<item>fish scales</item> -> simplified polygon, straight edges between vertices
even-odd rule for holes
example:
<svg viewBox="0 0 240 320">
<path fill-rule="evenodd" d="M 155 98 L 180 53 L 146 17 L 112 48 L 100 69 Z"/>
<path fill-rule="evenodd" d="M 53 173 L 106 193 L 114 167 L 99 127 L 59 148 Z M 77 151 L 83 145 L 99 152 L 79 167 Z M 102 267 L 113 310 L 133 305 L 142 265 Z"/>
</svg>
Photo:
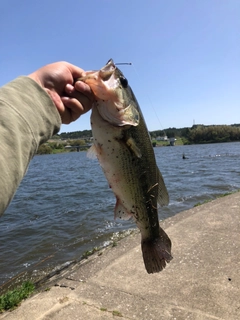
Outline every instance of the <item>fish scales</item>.
<svg viewBox="0 0 240 320">
<path fill-rule="evenodd" d="M 140 230 L 142 239 L 141 244 L 144 263 L 148 273 L 153 273 L 161 271 L 172 258 L 171 253 L 171 241 L 159 224 L 158 215 L 158 203 L 161 205 L 167 205 L 169 200 L 167 191 L 161 174 L 157 166 L 153 149 L 147 128 L 141 111 L 137 101 L 126 79 L 120 70 L 115 66 L 113 61 L 111 60 L 100 70 L 87 72 L 85 77 L 80 80 L 87 82 L 91 88 L 96 100 L 92 109 L 91 120 L 91 124 L 93 136 L 93 146 L 90 153 L 95 153 L 112 190 L 116 197 L 116 203 L 114 212 L 116 218 L 126 219 L 133 218 Z"/>
</svg>

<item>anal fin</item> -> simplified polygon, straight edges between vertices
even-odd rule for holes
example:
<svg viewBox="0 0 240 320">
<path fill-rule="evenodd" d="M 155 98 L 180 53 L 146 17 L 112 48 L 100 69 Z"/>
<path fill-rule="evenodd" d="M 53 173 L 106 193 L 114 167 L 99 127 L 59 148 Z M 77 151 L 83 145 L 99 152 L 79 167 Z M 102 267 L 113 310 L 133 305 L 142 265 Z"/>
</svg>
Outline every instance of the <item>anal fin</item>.
<svg viewBox="0 0 240 320">
<path fill-rule="evenodd" d="M 126 142 L 127 145 L 135 155 L 139 158 L 143 157 L 142 156 L 142 155 L 141 151 L 136 144 L 133 138 L 128 138 L 128 140 Z"/>
<path fill-rule="evenodd" d="M 87 157 L 91 159 L 96 159 L 97 157 L 97 150 L 95 145 L 93 145 L 88 149 L 87 153 Z"/>
</svg>

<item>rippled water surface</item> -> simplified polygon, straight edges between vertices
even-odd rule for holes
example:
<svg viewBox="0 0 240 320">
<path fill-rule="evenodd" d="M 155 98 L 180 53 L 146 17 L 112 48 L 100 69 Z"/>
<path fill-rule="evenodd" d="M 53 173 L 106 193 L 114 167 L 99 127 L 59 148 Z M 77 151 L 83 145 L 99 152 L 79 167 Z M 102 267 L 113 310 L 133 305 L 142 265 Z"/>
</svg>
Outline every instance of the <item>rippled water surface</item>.
<svg viewBox="0 0 240 320">
<path fill-rule="evenodd" d="M 27 174 L 21 184 L 9 208 L 0 219 L 0 285 L 16 275 L 26 270 L 57 266 L 74 259 L 79 259 L 86 250 L 108 243 L 113 233 L 135 227 L 134 222 L 114 220 L 113 213 L 115 202 L 114 196 L 108 185 L 98 164 L 97 160 L 91 160 L 86 157 L 86 152 L 73 152 L 63 154 L 35 156 L 31 163 Z M 163 176 L 170 195 L 170 203 L 168 207 L 160 208 L 159 213 L 160 219 L 164 219 L 186 209 L 193 207 L 196 203 L 211 199 L 228 192 L 234 191 L 240 188 L 240 143 L 216 144 L 167 147 L 155 148 L 156 159 Z M 181 159 L 184 152 L 187 158 L 186 160 Z"/>
</svg>

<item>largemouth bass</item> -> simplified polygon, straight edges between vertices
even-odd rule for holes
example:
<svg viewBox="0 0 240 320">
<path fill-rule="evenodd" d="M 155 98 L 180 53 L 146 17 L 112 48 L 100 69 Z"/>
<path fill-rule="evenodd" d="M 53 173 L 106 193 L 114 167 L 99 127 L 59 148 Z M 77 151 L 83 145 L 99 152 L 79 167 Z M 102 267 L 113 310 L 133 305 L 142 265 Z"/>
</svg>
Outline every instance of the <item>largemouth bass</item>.
<svg viewBox="0 0 240 320">
<path fill-rule="evenodd" d="M 167 190 L 165 186 L 163 178 L 157 166 L 152 145 L 145 121 L 137 101 L 126 79 L 123 74 L 115 65 L 112 59 L 99 71 L 91 71 L 87 72 L 85 77 L 80 79 L 89 85 L 95 96 L 95 102 L 92 109 L 91 122 L 93 137 L 93 145 L 89 151 L 95 153 L 111 188 L 116 196 L 115 218 L 126 219 L 133 218 L 141 232 L 141 241 L 142 253 L 145 266 L 148 273 L 153 273 L 161 271 L 172 258 L 171 253 L 171 241 L 159 224 L 158 215 L 158 203 L 162 206 L 168 204 L 169 198 Z"/>
</svg>

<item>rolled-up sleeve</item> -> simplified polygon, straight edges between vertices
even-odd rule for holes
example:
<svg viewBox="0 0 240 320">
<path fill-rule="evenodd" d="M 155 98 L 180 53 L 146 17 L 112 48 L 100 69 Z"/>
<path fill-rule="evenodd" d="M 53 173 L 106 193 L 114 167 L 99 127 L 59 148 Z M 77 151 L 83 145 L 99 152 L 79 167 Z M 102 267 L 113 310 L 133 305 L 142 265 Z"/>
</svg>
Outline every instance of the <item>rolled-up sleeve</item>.
<svg viewBox="0 0 240 320">
<path fill-rule="evenodd" d="M 5 211 L 22 179 L 27 170 L 30 161 L 36 152 L 39 146 L 59 131 L 61 123 L 61 119 L 55 106 L 48 94 L 33 80 L 27 77 L 20 77 L 0 88 L 0 216 Z"/>
</svg>

